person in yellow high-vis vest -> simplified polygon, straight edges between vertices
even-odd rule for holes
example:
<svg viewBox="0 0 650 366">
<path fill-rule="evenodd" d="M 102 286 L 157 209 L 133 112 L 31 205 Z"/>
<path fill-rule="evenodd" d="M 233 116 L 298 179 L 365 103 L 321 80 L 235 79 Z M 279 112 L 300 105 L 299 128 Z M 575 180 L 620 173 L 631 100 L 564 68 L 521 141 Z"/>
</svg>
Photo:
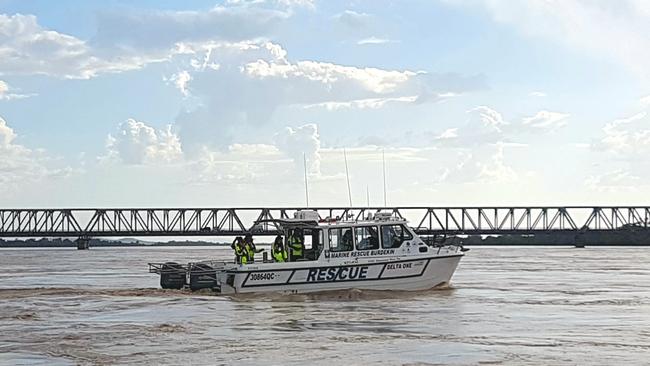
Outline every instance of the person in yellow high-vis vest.
<svg viewBox="0 0 650 366">
<path fill-rule="evenodd" d="M 243 237 L 236 237 L 233 242 L 231 246 L 232 249 L 234 249 L 236 258 L 236 263 L 241 264 L 247 264 L 248 260 L 248 254 L 246 250 L 244 242 L 242 238 Z"/>
<path fill-rule="evenodd" d="M 250 263 L 254 262 L 254 257 L 256 253 L 259 253 L 263 251 L 263 249 L 257 249 L 253 241 L 253 239 L 252 234 L 249 233 L 245 235 L 244 241 L 244 245 L 245 253 L 247 256 L 247 262 Z"/>
<path fill-rule="evenodd" d="M 273 244 L 271 252 L 273 258 L 275 262 L 286 262 L 288 258 L 288 254 L 284 246 L 283 240 L 282 236 L 278 235 L 275 239 L 275 240 Z"/>
<path fill-rule="evenodd" d="M 304 237 L 302 229 L 294 229 L 290 235 L 288 239 L 288 244 L 290 252 L 290 260 L 295 261 L 304 258 Z"/>
</svg>

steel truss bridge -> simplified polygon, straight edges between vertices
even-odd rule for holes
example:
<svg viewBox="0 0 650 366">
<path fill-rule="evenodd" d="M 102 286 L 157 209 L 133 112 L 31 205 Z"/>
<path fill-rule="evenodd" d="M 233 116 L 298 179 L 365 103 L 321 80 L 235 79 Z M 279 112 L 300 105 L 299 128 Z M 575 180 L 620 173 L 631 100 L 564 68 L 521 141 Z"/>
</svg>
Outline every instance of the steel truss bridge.
<svg viewBox="0 0 650 366">
<path fill-rule="evenodd" d="M 289 218 L 298 210 L 314 210 L 323 218 L 337 218 L 351 220 L 362 219 L 377 212 L 387 212 L 396 217 L 406 219 L 419 235 L 475 235 L 534 234 L 556 232 L 614 231 L 650 227 L 650 206 L 619 207 L 611 206 L 604 207 L 575 206 L 571 207 L 310 207 L 242 208 L 114 208 L 92 209 L 88 208 L 72 209 L 0 209 L 0 237 L 14 238 L 21 237 L 71 237 L 88 238 L 92 237 L 199 236 L 236 236 L 251 232 L 256 235 L 275 235 L 279 232 L 272 223 L 254 225 L 255 221 Z"/>
</svg>

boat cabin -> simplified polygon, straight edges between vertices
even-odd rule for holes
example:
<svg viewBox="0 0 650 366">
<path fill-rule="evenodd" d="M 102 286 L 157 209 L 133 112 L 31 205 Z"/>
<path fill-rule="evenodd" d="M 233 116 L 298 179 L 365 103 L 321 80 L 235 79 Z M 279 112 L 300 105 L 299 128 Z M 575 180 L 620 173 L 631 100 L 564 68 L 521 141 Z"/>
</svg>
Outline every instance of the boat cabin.
<svg viewBox="0 0 650 366">
<path fill-rule="evenodd" d="M 304 252 L 302 258 L 292 258 L 289 250 L 289 261 L 311 261 L 318 260 L 323 254 L 325 258 L 345 257 L 354 253 L 372 251 L 373 255 L 382 254 L 389 254 L 388 250 L 394 250 L 400 248 L 404 242 L 415 239 L 415 235 L 407 225 L 405 220 L 383 215 L 377 215 L 366 220 L 354 221 L 328 220 L 319 220 L 299 218 L 294 219 L 276 220 L 283 234 L 285 248 L 289 248 L 291 241 L 303 242 Z"/>
</svg>

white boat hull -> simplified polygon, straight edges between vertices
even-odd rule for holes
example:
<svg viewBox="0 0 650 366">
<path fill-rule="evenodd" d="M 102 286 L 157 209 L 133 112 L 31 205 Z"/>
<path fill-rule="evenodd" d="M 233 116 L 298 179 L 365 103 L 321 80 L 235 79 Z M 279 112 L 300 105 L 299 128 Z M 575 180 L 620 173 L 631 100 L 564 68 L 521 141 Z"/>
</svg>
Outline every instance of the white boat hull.
<svg viewBox="0 0 650 366">
<path fill-rule="evenodd" d="M 271 267 L 263 264 L 242 266 L 221 272 L 218 277 L 221 293 L 227 294 L 246 293 L 275 292 L 291 294 L 353 289 L 368 290 L 389 290 L 412 291 L 425 290 L 448 284 L 463 254 L 433 256 L 416 256 L 379 260 L 363 263 L 325 263 L 301 262 L 281 264 L 275 263 Z"/>
</svg>

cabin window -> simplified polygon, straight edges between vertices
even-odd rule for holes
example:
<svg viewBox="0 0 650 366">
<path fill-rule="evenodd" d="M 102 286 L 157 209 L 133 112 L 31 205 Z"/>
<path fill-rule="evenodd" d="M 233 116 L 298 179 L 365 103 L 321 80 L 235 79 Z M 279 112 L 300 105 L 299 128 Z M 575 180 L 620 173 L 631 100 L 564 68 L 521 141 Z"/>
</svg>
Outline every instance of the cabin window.
<svg viewBox="0 0 650 366">
<path fill-rule="evenodd" d="M 362 227 L 356 227 L 355 230 L 356 246 L 357 250 L 366 250 L 379 249 L 379 237 L 378 228 L 375 226 L 366 226 Z"/>
<path fill-rule="evenodd" d="M 305 230 L 304 241 L 304 246 L 306 250 L 311 250 L 313 247 L 313 235 L 311 231 L 312 230 Z"/>
<path fill-rule="evenodd" d="M 403 242 L 407 240 L 411 240 L 413 238 L 409 231 L 402 225 L 382 225 L 382 248 L 387 249 L 400 247 Z"/>
<path fill-rule="evenodd" d="M 324 242 L 322 238 L 323 236 L 323 230 L 319 229 L 305 229 L 305 242 L 304 240 L 305 248 L 305 254 L 304 258 L 310 260 L 315 260 L 319 257 L 321 252 L 323 248 Z"/>
<path fill-rule="evenodd" d="M 352 228 L 333 228 L 329 230 L 329 249 L 331 252 L 335 252 L 352 251 L 353 247 Z"/>
</svg>

